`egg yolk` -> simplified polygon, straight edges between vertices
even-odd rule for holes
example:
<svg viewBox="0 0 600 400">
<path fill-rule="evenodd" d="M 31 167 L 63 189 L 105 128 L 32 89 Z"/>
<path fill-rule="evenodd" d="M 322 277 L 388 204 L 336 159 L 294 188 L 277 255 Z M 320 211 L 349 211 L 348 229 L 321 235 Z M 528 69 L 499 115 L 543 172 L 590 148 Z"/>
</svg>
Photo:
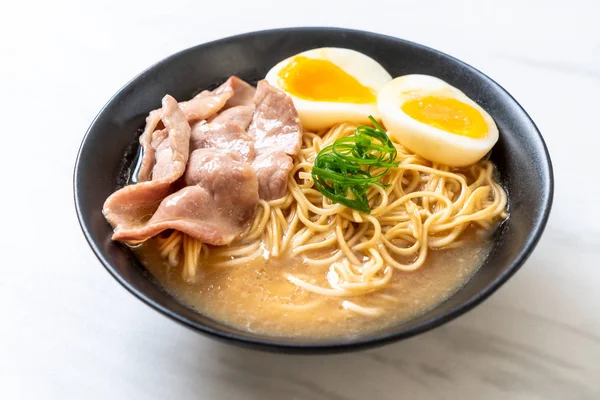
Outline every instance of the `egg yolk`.
<svg viewBox="0 0 600 400">
<path fill-rule="evenodd" d="M 454 98 L 445 97 L 428 96 L 407 101 L 401 107 L 406 114 L 418 121 L 453 134 L 478 139 L 486 137 L 488 130 L 487 123 L 479 111 L 473 107 Z"/>
<path fill-rule="evenodd" d="M 303 99 L 322 102 L 337 102 L 361 104 L 366 103 L 373 103 L 377 100 L 374 90 L 361 84 L 357 79 L 329 60 L 313 59 L 302 56 L 295 56 L 278 74 L 280 87 L 288 93 Z"/>
</svg>

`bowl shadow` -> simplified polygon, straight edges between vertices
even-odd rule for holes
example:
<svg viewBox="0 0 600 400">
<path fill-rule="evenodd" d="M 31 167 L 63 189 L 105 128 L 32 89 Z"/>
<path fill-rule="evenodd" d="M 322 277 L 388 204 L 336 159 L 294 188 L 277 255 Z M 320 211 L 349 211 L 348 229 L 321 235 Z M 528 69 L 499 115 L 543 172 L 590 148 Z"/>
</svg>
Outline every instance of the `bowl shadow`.
<svg viewBox="0 0 600 400">
<path fill-rule="evenodd" d="M 469 398 L 515 394 L 545 398 L 594 398 L 594 390 L 585 381 L 593 382 L 593 371 L 583 371 L 577 363 L 573 362 L 571 350 L 558 344 L 548 347 L 549 334 L 561 341 L 573 343 L 589 340 L 598 348 L 600 337 L 577 331 L 568 325 L 526 308 L 521 310 L 518 305 L 537 303 L 551 304 L 560 282 L 545 288 L 541 298 L 529 289 L 544 273 L 545 258 L 532 259 L 528 266 L 532 272 L 514 284 L 507 285 L 498 296 L 459 319 L 416 337 L 374 349 L 335 355 L 286 355 L 263 352 L 199 340 L 193 350 L 197 355 L 197 367 L 207 364 L 220 366 L 214 372 L 216 380 L 235 383 L 235 391 L 247 399 L 303 398 L 320 399 L 395 399 L 409 394 L 420 399 L 439 399 L 442 392 Z"/>
</svg>

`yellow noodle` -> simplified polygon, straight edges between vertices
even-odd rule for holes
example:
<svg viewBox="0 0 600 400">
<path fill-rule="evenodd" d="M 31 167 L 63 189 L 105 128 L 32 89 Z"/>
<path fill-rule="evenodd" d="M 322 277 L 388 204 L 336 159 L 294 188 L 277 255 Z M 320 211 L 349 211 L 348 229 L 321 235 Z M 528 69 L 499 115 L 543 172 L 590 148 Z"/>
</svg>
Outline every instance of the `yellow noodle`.
<svg viewBox="0 0 600 400">
<path fill-rule="evenodd" d="M 372 307 L 365 307 L 349 301 L 345 299 L 342 303 L 342 307 L 345 309 L 367 317 L 373 317 L 380 316 L 383 312 L 380 308 Z"/>
<path fill-rule="evenodd" d="M 343 300 L 340 307 L 364 316 L 378 316 L 382 310 L 359 304 L 354 296 L 380 291 L 391 286 L 390 282 L 395 270 L 413 271 L 424 265 L 429 249 L 450 248 L 461 245 L 463 232 L 472 225 L 484 232 L 492 229 L 506 216 L 507 197 L 504 190 L 494 179 L 494 166 L 487 159 L 465 168 L 458 169 L 432 163 L 396 143 L 398 167 L 390 169 L 382 181 L 386 186 L 373 185 L 366 191 L 372 213 L 366 214 L 332 202 L 315 189 L 311 174 L 312 165 L 319 151 L 340 138 L 353 134 L 356 124 L 344 123 L 322 133 L 304 132 L 300 153 L 294 157 L 294 166 L 288 178 L 288 191 L 282 198 L 268 202 L 261 200 L 253 223 L 237 242 L 228 247 L 219 248 L 207 246 L 178 232 L 174 232 L 159 243 L 161 255 L 170 260 L 177 260 L 179 254 L 183 254 L 183 273 L 187 280 L 193 277 L 198 267 L 210 257 L 210 267 L 237 267 L 259 257 L 301 257 L 307 267 L 329 267 L 328 275 L 312 281 L 287 273 L 283 276 L 303 291 L 319 297 L 307 303 L 282 305 L 282 309 L 307 310 L 318 306 L 327 297 L 337 298 L 353 297 L 352 301 Z M 392 302 L 399 300 L 383 291 L 377 295 Z M 314 282 L 326 282 L 322 286 Z"/>
</svg>

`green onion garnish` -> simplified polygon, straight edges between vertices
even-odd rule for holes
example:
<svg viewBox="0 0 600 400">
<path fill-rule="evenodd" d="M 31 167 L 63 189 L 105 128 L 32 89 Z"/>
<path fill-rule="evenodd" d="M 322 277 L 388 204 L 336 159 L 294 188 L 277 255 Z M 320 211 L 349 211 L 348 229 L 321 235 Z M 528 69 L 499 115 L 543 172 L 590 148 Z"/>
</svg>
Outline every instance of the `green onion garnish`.
<svg viewBox="0 0 600 400">
<path fill-rule="evenodd" d="M 390 168 L 400 165 L 395 161 L 397 154 L 396 149 L 383 129 L 372 116 L 368 117 L 375 127 L 360 126 L 355 129 L 354 135 L 338 139 L 333 144 L 322 149 L 316 157 L 312 171 L 312 177 L 316 188 L 325 196 L 335 202 L 365 213 L 370 213 L 370 209 L 367 196 L 367 191 L 372 184 L 386 186 L 378 181 L 385 176 Z M 372 171 L 377 168 L 386 168 L 376 175 L 372 175 Z"/>
</svg>

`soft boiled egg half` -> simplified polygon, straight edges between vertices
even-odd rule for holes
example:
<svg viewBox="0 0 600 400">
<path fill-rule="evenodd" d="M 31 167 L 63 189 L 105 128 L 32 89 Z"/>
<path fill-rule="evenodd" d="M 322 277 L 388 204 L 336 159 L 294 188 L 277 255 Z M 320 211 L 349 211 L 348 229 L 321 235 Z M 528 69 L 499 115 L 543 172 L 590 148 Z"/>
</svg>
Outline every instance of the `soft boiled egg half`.
<svg viewBox="0 0 600 400">
<path fill-rule="evenodd" d="M 414 152 L 433 162 L 455 167 L 466 166 L 475 163 L 490 151 L 498 139 L 498 129 L 491 116 L 461 91 L 440 79 L 425 75 L 408 75 L 396 78 L 388 83 L 379 91 L 377 103 L 380 117 L 391 137 Z"/>
<path fill-rule="evenodd" d="M 390 75 L 381 65 L 371 58 L 357 51 L 341 48 L 320 48 L 303 52 L 288 58 L 275 65 L 266 75 L 266 80 L 272 85 L 286 92 L 292 99 L 304 127 L 309 130 L 319 130 L 331 127 L 337 123 L 345 121 L 359 123 L 368 123 L 369 114 L 378 117 L 377 98 L 379 89 L 392 79 Z"/>
</svg>

